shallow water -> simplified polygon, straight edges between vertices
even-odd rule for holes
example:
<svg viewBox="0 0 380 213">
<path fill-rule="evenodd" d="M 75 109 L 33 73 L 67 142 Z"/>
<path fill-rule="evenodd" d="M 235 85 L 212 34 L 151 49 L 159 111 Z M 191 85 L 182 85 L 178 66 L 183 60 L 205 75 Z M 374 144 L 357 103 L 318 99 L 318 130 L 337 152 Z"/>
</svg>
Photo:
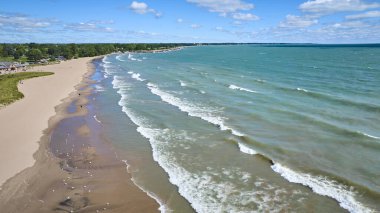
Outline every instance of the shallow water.
<svg viewBox="0 0 380 213">
<path fill-rule="evenodd" d="M 98 94 L 95 106 L 98 118 L 104 126 L 107 136 L 120 150 L 120 154 L 124 156 L 135 183 L 162 205 L 161 211 L 206 212 L 296 211 L 363 212 L 380 211 L 380 165 L 380 66 L 378 59 L 380 48 L 353 46 L 288 46 L 241 45 L 237 46 L 210 46 L 186 48 L 180 51 L 156 54 L 117 54 L 106 56 L 102 62 L 97 62 L 98 81 L 94 86 Z"/>
</svg>

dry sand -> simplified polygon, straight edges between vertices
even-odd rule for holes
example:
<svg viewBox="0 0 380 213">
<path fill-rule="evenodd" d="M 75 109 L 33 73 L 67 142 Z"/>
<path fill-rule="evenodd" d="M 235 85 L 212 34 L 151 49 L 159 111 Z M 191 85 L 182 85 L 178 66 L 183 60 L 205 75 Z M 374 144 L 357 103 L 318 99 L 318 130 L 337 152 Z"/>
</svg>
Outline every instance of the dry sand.
<svg viewBox="0 0 380 213">
<path fill-rule="evenodd" d="M 38 213 L 49 212 L 101 212 L 105 211 L 114 213 L 135 212 L 158 212 L 159 206 L 157 202 L 142 191 L 133 183 L 124 163 L 118 156 L 110 141 L 103 137 L 102 125 L 93 119 L 89 98 L 93 91 L 89 77 L 94 69 L 92 63 L 87 63 L 92 60 L 88 58 L 69 62 L 59 65 L 40 67 L 41 70 L 55 72 L 56 74 L 40 80 L 36 79 L 26 81 L 22 89 L 27 98 L 7 107 L 0 112 L 0 119 L 4 118 L 11 119 L 10 113 L 16 117 L 20 123 L 14 123 L 13 128 L 9 128 L 7 133 L 9 140 L 5 143 L 1 142 L 1 154 L 8 152 L 6 157 L 2 156 L 1 171 L 5 171 L 4 180 L 10 178 L 0 187 L 0 208 L 3 213 L 24 212 Z M 27 121 L 29 130 L 19 126 Z M 73 104 L 77 110 L 68 110 Z M 1 125 L 6 125 L 5 121 L 1 120 Z M 19 119 L 21 113 L 25 119 Z M 24 154 L 20 154 L 20 150 L 24 150 Z M 22 110 L 26 108 L 31 109 L 32 104 L 32 110 Z M 71 88 L 66 84 L 71 83 Z M 31 140 L 31 136 L 36 138 Z M 14 169 L 15 164 L 18 169 Z"/>
<path fill-rule="evenodd" d="M 54 75 L 26 80 L 19 85 L 19 89 L 26 97 L 10 105 L 0 109 L 0 186 L 8 179 L 24 169 L 33 165 L 35 161 L 33 155 L 37 150 L 39 146 L 38 142 L 43 134 L 43 130 L 48 127 L 48 121 L 55 113 L 55 107 L 61 103 L 61 100 L 68 96 L 70 92 L 74 91 L 74 86 L 80 83 L 83 75 L 87 72 L 87 64 L 94 58 L 82 58 L 63 62 L 59 64 L 35 67 L 29 71 L 47 71 L 54 72 Z"/>
</svg>

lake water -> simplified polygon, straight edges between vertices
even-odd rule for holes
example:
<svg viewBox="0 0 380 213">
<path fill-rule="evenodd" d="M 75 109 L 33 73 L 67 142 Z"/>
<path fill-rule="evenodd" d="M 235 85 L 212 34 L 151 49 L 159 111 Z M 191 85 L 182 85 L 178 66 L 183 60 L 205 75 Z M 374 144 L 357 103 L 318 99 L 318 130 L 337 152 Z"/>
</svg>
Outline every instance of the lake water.
<svg viewBox="0 0 380 213">
<path fill-rule="evenodd" d="M 266 45 L 235 45 L 231 46 L 210 46 L 190 47 L 177 51 L 162 53 L 129 53 L 108 55 L 101 61 L 95 62 L 97 81 L 94 85 L 97 95 L 95 106 L 97 117 L 104 126 L 105 137 L 117 147 L 137 185 L 160 203 L 162 212 L 303 212 L 307 211 L 324 212 L 376 212 L 380 210 L 380 48 L 368 46 Z"/>
</svg>

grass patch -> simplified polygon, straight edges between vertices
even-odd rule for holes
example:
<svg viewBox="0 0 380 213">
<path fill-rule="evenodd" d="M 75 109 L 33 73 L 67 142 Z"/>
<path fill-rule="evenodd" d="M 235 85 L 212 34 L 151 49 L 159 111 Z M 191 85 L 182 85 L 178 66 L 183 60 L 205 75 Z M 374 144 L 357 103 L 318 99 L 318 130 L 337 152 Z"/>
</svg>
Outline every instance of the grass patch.
<svg viewBox="0 0 380 213">
<path fill-rule="evenodd" d="M 0 57 L 0 61 L 3 62 L 3 61 L 8 62 L 14 62 L 14 57 L 13 56 L 11 57 Z"/>
<path fill-rule="evenodd" d="M 24 63 L 28 61 L 26 56 L 23 56 L 18 59 L 14 59 L 14 57 L 12 56 L 8 56 L 10 57 L 0 57 L 0 62 L 5 62 L 3 61 L 8 62 L 19 62 Z"/>
<path fill-rule="evenodd" d="M 18 91 L 17 84 L 18 86 L 19 81 L 31 78 L 50 75 L 54 74 L 51 72 L 21 72 L 23 73 L 8 74 L 0 75 L 0 106 L 2 106 L 10 104 L 17 100 L 18 100 L 24 97 L 22 93 Z"/>
</svg>

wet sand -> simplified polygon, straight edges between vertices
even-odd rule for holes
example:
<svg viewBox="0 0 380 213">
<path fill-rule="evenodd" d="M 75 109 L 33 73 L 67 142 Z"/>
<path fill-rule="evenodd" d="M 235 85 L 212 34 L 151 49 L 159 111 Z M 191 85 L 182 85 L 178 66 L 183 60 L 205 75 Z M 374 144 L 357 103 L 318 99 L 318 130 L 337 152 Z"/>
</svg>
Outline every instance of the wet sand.
<svg viewBox="0 0 380 213">
<path fill-rule="evenodd" d="M 159 206 L 155 201 L 134 185 L 123 161 L 119 159 L 111 143 L 102 137 L 102 125 L 93 116 L 91 109 L 91 96 L 92 92 L 90 76 L 91 71 L 85 75 L 82 83 L 77 86 L 77 91 L 73 92 L 63 103 L 56 107 L 56 115 L 49 120 L 49 127 L 45 130 L 38 151 L 33 155 L 36 161 L 33 166 L 24 170 L 6 182 L 0 192 L 0 206 L 1 212 L 158 212 Z"/>
<path fill-rule="evenodd" d="M 28 71 L 43 71 L 54 72 L 54 75 L 24 80 L 22 84 L 17 85 L 19 89 L 26 97 L 0 109 L 0 128 L 1 132 L 0 137 L 0 188 L 5 181 L 24 169 L 33 165 L 35 161 L 33 155 L 37 150 L 39 146 L 38 142 L 43 134 L 43 130 L 48 127 L 48 121 L 55 113 L 55 106 L 59 105 L 63 99 L 67 97 L 69 93 L 75 90 L 75 86 L 81 82 L 83 76 L 87 71 L 87 63 L 94 58 L 81 58 L 50 65 L 33 67 Z"/>
</svg>

